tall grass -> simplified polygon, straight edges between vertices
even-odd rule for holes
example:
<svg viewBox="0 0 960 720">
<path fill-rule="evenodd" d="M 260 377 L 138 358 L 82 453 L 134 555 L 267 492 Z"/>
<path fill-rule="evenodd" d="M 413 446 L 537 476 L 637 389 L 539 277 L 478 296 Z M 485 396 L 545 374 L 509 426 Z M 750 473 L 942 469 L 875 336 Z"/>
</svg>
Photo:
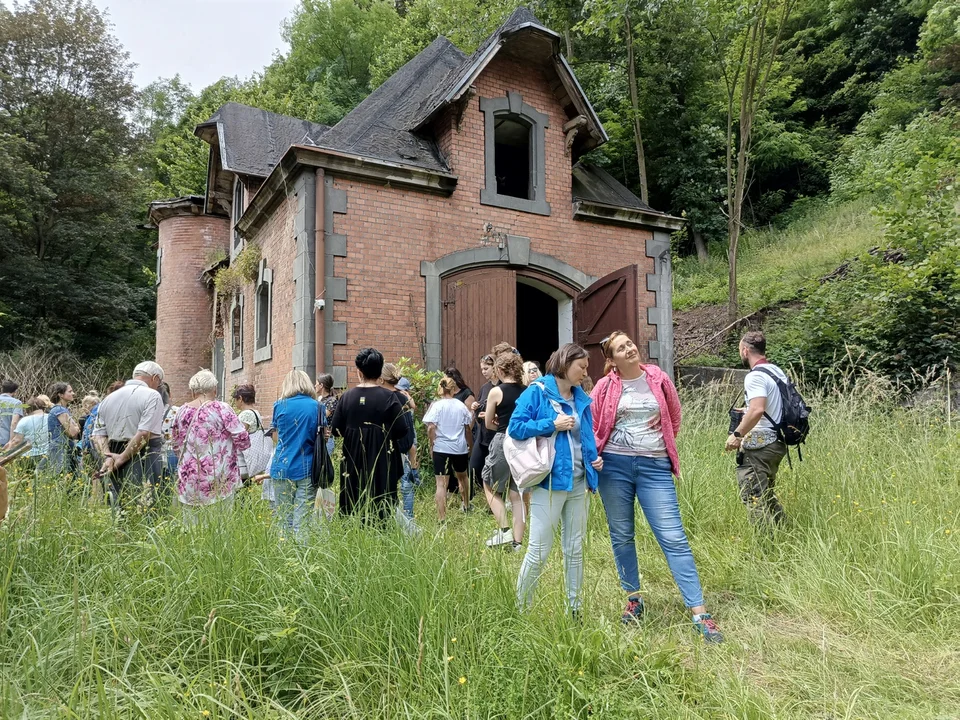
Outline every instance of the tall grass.
<svg viewBox="0 0 960 720">
<path fill-rule="evenodd" d="M 879 232 L 876 220 L 871 213 L 869 198 L 840 205 L 818 207 L 792 222 L 784 229 L 764 229 L 750 230 L 743 235 L 739 246 L 738 283 L 741 307 L 744 314 L 796 298 L 802 288 L 815 285 L 819 278 L 829 273 L 843 262 L 878 244 Z M 680 310 L 706 304 L 723 304 L 727 302 L 728 270 L 725 253 L 712 254 L 705 263 L 692 256 L 680 259 L 675 266 L 674 308 Z"/>
<path fill-rule="evenodd" d="M 4 718 L 813 718 L 956 718 L 960 694 L 956 616 L 960 600 L 960 437 L 934 411 L 895 409 L 862 389 L 859 394 L 819 399 L 806 459 L 781 473 L 778 489 L 791 521 L 774 539 L 753 532 L 737 497 L 731 457 L 722 455 L 728 398 L 705 392 L 685 399 L 685 425 L 680 445 L 684 476 L 679 485 L 682 509 L 710 606 L 728 637 L 723 646 L 703 646 L 694 635 L 662 556 L 643 520 L 638 521 L 639 548 L 648 616 L 641 628 L 624 630 L 618 622 L 622 605 L 601 504 L 593 500 L 588 527 L 584 620 L 579 625 L 562 613 L 562 563 L 556 546 L 531 614 L 518 615 L 512 598 L 521 556 L 487 551 L 482 542 L 495 529 L 488 514 L 456 515 L 447 531 L 439 531 L 427 488 L 416 509 L 426 532 L 417 539 L 339 519 L 302 545 L 281 538 L 256 493 L 247 492 L 230 519 L 187 531 L 174 516 L 160 521 L 134 517 L 115 525 L 107 512 L 68 495 L 62 480 L 18 481 L 12 515 L 0 532 L 0 716 Z"/>
</svg>

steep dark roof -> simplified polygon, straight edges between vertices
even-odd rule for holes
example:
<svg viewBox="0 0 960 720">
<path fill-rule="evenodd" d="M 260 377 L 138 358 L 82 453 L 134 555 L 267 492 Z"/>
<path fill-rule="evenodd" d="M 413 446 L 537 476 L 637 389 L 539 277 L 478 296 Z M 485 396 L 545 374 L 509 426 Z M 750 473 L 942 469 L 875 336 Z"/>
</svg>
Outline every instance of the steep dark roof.
<svg viewBox="0 0 960 720">
<path fill-rule="evenodd" d="M 469 77 L 476 66 L 490 53 L 491 49 L 500 44 L 504 37 L 525 26 L 534 26 L 552 35 L 556 34 L 543 26 L 526 7 L 520 7 L 514 11 L 504 23 L 480 45 L 474 53 L 468 57 L 463 57 L 460 63 L 450 71 L 446 78 L 435 86 L 434 90 L 424 98 L 418 111 L 411 123 L 411 128 L 416 128 L 426 121 L 438 110 L 450 101 L 452 96 Z"/>
<path fill-rule="evenodd" d="M 411 121 L 426 97 L 464 58 L 464 54 L 445 37 L 438 37 L 434 42 L 400 69 L 324 135 L 319 147 L 375 159 L 444 172 L 449 170 L 432 138 L 409 131 Z"/>
<path fill-rule="evenodd" d="M 224 170 L 251 176 L 266 177 L 292 144 L 317 145 L 330 128 L 326 126 L 233 102 L 229 102 L 222 106 L 209 120 L 196 127 L 195 134 L 210 143 L 219 145 L 222 166 Z"/>
<path fill-rule="evenodd" d="M 647 212 L 660 214 L 638 198 L 628 189 L 606 171 L 598 167 L 583 163 L 577 163 L 572 170 L 573 178 L 572 193 L 574 201 L 581 200 L 612 206 L 629 208 Z"/>
</svg>

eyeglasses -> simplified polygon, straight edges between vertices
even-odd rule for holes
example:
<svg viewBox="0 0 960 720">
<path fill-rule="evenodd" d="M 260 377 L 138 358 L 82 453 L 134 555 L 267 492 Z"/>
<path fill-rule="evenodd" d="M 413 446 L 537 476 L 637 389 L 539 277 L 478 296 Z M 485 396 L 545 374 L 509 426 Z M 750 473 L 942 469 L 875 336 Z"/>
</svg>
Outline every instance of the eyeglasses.
<svg viewBox="0 0 960 720">
<path fill-rule="evenodd" d="M 515 347 L 511 348 L 511 350 L 512 353 L 519 356 L 521 354 L 519 350 L 516 348 Z"/>
</svg>

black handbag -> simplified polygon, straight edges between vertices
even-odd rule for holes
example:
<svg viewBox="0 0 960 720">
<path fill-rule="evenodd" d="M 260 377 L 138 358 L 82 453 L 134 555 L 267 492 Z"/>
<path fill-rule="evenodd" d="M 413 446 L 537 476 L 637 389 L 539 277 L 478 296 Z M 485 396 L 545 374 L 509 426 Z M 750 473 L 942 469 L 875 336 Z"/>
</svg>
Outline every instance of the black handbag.
<svg viewBox="0 0 960 720">
<path fill-rule="evenodd" d="M 327 446 L 324 424 L 322 418 L 318 418 L 319 422 L 314 451 L 312 471 L 312 486 L 314 490 L 331 488 L 334 478 L 334 467 Z M 321 414 L 323 409 L 321 405 Z"/>
</svg>

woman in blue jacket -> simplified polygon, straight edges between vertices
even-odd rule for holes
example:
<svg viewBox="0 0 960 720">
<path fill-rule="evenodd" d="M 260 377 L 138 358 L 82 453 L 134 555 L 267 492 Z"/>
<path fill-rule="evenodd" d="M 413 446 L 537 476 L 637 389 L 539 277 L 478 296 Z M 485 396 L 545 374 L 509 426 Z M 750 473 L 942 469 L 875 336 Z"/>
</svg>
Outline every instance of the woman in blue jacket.
<svg viewBox="0 0 960 720">
<path fill-rule="evenodd" d="M 567 605 L 574 614 L 578 614 L 583 573 L 583 548 L 589 503 L 587 494 L 596 492 L 599 472 L 604 464 L 597 452 L 589 397 L 579 386 L 587 375 L 588 357 L 586 350 L 576 344 L 565 344 L 552 354 L 547 363 L 545 376 L 531 384 L 519 398 L 508 427 L 508 434 L 517 440 L 557 434 L 555 459 L 551 472 L 541 484 L 531 490 L 528 547 L 517 581 L 517 600 L 521 610 L 529 607 L 541 572 L 552 547 L 556 527 L 560 522 Z"/>
<path fill-rule="evenodd" d="M 285 378 L 281 388 L 280 399 L 273 405 L 272 424 L 277 431 L 278 439 L 270 470 L 270 476 L 276 497 L 272 504 L 274 512 L 282 527 L 292 529 L 295 535 L 300 535 L 302 526 L 312 506 L 316 493 L 312 479 L 313 454 L 320 420 L 320 408 L 312 382 L 305 372 L 292 369 Z"/>
</svg>

